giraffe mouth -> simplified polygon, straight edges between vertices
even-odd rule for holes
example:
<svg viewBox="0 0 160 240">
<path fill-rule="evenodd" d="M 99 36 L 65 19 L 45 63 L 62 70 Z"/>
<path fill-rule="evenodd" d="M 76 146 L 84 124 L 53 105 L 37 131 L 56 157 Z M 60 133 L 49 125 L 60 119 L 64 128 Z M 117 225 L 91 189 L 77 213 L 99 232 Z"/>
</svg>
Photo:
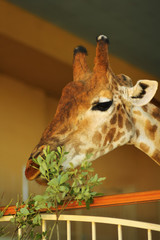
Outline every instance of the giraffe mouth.
<svg viewBox="0 0 160 240">
<path fill-rule="evenodd" d="M 25 175 L 28 180 L 33 180 L 39 176 L 40 174 L 39 165 L 35 163 L 32 159 L 31 157 L 27 162 L 26 168 L 25 171 Z"/>
<path fill-rule="evenodd" d="M 41 175 L 39 168 L 39 165 L 33 160 L 35 159 L 39 158 L 37 157 L 40 156 L 44 157 L 44 155 L 43 150 L 45 146 L 43 144 L 42 146 L 38 148 L 36 147 L 32 153 L 31 154 L 27 162 L 25 173 L 26 178 L 29 180 L 33 180 L 37 178 Z"/>
<path fill-rule="evenodd" d="M 34 179 L 39 183 L 45 186 L 47 181 L 41 181 L 45 179 L 40 177 L 42 176 L 42 175 L 39 169 L 40 167 L 40 166 L 37 161 L 37 159 L 40 155 L 44 160 L 45 158 L 44 148 L 45 149 L 46 149 L 48 145 L 50 147 L 50 151 L 55 151 L 57 148 L 57 144 L 45 144 L 41 145 L 37 145 L 31 154 L 27 162 L 25 173 L 26 178 L 29 180 L 34 180 Z M 45 184 L 42 183 L 44 182 Z M 35 162 L 34 160 L 35 158 Z"/>
</svg>

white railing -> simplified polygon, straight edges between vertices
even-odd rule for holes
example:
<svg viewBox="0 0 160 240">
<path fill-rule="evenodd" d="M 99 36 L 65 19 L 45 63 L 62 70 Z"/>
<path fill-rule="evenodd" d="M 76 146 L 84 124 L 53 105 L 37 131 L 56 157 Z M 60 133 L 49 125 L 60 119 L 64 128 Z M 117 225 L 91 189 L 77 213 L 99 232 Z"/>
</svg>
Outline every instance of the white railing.
<svg viewBox="0 0 160 240">
<path fill-rule="evenodd" d="M 67 240 L 71 240 L 71 222 L 90 222 L 92 226 L 92 240 L 96 240 L 96 223 L 110 224 L 115 225 L 117 226 L 117 230 L 118 240 L 123 240 L 123 226 L 128 227 L 138 228 L 147 230 L 148 236 L 147 240 L 152 240 L 152 231 L 155 231 L 160 232 L 160 225 L 156 224 L 148 223 L 137 221 L 126 220 L 122 219 L 105 217 L 90 216 L 74 215 L 62 215 L 59 217 L 59 221 L 65 221 L 67 224 L 67 230 L 66 237 L 67 235 Z M 45 232 L 47 229 L 46 222 L 49 221 L 56 221 L 56 215 L 52 214 L 41 214 L 42 222 L 42 232 Z M 0 220 L 1 221 L 10 221 L 10 219 L 14 216 L 3 216 Z M 19 229 L 18 234 L 19 240 L 21 235 L 22 234 L 21 229 Z M 43 240 L 47 238 L 43 237 Z"/>
<path fill-rule="evenodd" d="M 96 223 L 111 224 L 117 226 L 117 230 L 118 240 L 123 240 L 123 227 L 128 227 L 144 229 L 147 231 L 148 236 L 149 237 L 145 239 L 152 240 L 152 231 L 160 232 L 160 225 L 158 224 L 146 223 L 144 222 L 127 220 L 115 218 L 101 217 L 93 216 L 71 215 L 62 215 L 59 217 L 59 221 L 65 221 L 67 225 L 67 232 L 66 234 L 67 240 L 71 240 L 71 222 L 90 222 L 92 226 L 92 240 L 96 240 Z M 153 201 L 160 201 L 160 189 L 155 191 L 141 192 L 106 196 L 95 198 L 93 203 L 89 207 L 100 207 L 115 206 L 132 204 L 152 202 Z M 3 211 L 5 216 L 0 218 L 0 222 L 6 221 L 10 221 L 16 213 L 15 206 L 10 206 L 6 209 L 0 206 L 0 211 Z M 56 221 L 56 214 L 46 214 L 43 208 L 41 212 L 42 222 L 42 232 L 45 232 L 47 229 L 47 221 Z M 84 202 L 80 207 L 77 202 L 73 202 L 66 207 L 66 209 L 72 209 L 72 210 L 76 209 L 81 208 L 81 209 L 86 207 Z M 18 231 L 18 237 L 20 240 L 22 235 L 22 231 L 20 228 Z M 45 240 L 45 237 L 42 238 Z"/>
</svg>

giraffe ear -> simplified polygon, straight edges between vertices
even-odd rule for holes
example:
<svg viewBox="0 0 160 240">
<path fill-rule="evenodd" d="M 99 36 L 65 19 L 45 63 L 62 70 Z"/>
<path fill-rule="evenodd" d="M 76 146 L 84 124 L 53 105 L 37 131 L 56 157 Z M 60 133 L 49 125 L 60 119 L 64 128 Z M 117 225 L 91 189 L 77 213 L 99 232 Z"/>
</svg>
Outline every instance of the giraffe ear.
<svg viewBox="0 0 160 240">
<path fill-rule="evenodd" d="M 151 100 L 154 96 L 156 92 L 158 87 L 158 83 L 157 81 L 145 80 L 139 80 L 136 84 L 136 85 L 132 87 L 127 89 L 127 94 L 129 98 L 129 100 L 133 105 L 140 106 L 146 105 L 147 103 L 151 101 Z"/>
</svg>

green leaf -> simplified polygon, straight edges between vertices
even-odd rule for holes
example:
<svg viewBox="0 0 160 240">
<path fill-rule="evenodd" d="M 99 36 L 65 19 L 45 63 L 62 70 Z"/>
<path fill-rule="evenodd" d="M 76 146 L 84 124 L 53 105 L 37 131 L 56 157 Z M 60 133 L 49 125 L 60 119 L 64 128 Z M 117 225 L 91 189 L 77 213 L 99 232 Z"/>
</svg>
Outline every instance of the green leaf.
<svg viewBox="0 0 160 240">
<path fill-rule="evenodd" d="M 82 202 L 80 201 L 78 201 L 78 205 L 81 206 L 82 204 Z"/>
<path fill-rule="evenodd" d="M 93 155 L 93 153 L 89 153 L 91 154 L 86 154 L 86 160 L 89 160 Z"/>
<path fill-rule="evenodd" d="M 90 203 L 91 203 L 90 199 L 86 201 L 86 208 L 89 209 L 90 209 Z"/>
<path fill-rule="evenodd" d="M 0 219 L 4 214 L 4 212 L 2 211 L 0 211 Z"/>
<path fill-rule="evenodd" d="M 48 182 L 48 185 L 51 186 L 58 186 L 58 179 L 56 178 L 54 178 Z"/>
<path fill-rule="evenodd" d="M 98 179 L 98 174 L 95 174 L 90 180 L 91 183 L 93 183 L 97 181 Z"/>
<path fill-rule="evenodd" d="M 82 176 L 87 176 L 88 174 L 88 172 L 82 172 Z"/>
<path fill-rule="evenodd" d="M 47 166 L 45 162 L 44 161 L 41 163 L 41 167 L 46 171 L 47 170 Z"/>
<path fill-rule="evenodd" d="M 36 225 L 41 225 L 41 218 L 39 213 L 38 215 L 36 215 L 33 219 L 33 224 Z"/>
<path fill-rule="evenodd" d="M 62 200 L 64 200 L 66 196 L 67 192 L 64 191 L 62 194 Z"/>
<path fill-rule="evenodd" d="M 66 190 L 65 186 L 60 186 L 59 191 L 63 192 L 67 191 Z"/>
<path fill-rule="evenodd" d="M 60 185 L 66 182 L 69 178 L 68 173 L 66 173 L 63 175 L 62 176 L 60 180 Z"/>
<path fill-rule="evenodd" d="M 57 147 L 57 150 L 60 155 L 61 155 L 62 151 L 61 147 Z"/>
<path fill-rule="evenodd" d="M 45 170 L 41 165 L 39 169 L 43 176 L 44 175 L 45 177 L 45 172 L 46 174 Z"/>
<path fill-rule="evenodd" d="M 51 164 L 51 160 L 53 163 L 56 157 L 54 150 L 53 152 L 52 152 L 46 156 L 46 160 L 47 164 Z"/>
<path fill-rule="evenodd" d="M 65 155 L 69 154 L 69 152 L 64 152 L 64 156 Z"/>
<path fill-rule="evenodd" d="M 59 191 L 67 193 L 69 190 L 69 188 L 65 186 L 60 186 Z"/>
<path fill-rule="evenodd" d="M 56 194 L 56 199 L 59 204 L 61 201 L 59 196 L 57 195 Z"/>
<path fill-rule="evenodd" d="M 22 213 L 24 215 L 28 215 L 29 213 L 28 209 L 26 208 L 22 208 L 20 209 L 20 213 Z"/>
<path fill-rule="evenodd" d="M 46 158 L 48 154 L 47 153 L 47 149 L 45 148 L 44 147 L 43 152 L 45 156 Z"/>
<path fill-rule="evenodd" d="M 38 233 L 36 233 L 36 235 L 34 239 L 37 240 L 41 240 L 42 238 L 42 234 Z"/>
<path fill-rule="evenodd" d="M 71 169 L 74 169 L 74 166 L 72 162 L 69 163 Z"/>
<path fill-rule="evenodd" d="M 79 187 L 74 187 L 74 189 L 73 189 L 75 193 L 79 193 L 80 189 Z"/>
<path fill-rule="evenodd" d="M 26 224 L 24 224 L 21 226 L 21 230 L 22 229 L 26 228 Z"/>
<path fill-rule="evenodd" d="M 48 144 L 47 149 L 47 154 L 50 154 L 51 150 L 50 152 L 50 146 Z"/>
<path fill-rule="evenodd" d="M 98 183 L 99 182 L 106 180 L 106 177 L 102 177 L 98 179 Z"/>
<path fill-rule="evenodd" d="M 48 208 L 51 208 L 52 207 L 52 203 L 50 202 L 47 204 Z"/>
<path fill-rule="evenodd" d="M 37 161 L 40 166 L 41 164 L 44 160 L 45 159 L 41 158 L 43 157 L 39 155 L 37 158 Z"/>
<path fill-rule="evenodd" d="M 38 201 L 39 202 L 44 200 L 44 197 L 41 195 L 36 195 L 33 199 L 35 200 L 33 201 Z"/>
</svg>

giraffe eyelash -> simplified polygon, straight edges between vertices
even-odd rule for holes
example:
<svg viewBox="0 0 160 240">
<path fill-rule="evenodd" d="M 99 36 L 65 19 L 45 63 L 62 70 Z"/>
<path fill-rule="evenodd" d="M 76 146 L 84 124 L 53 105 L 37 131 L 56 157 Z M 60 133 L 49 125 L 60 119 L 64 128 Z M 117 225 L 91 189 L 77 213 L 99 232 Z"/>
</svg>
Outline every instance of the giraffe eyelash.
<svg viewBox="0 0 160 240">
<path fill-rule="evenodd" d="M 107 111 L 109 109 L 113 102 L 113 100 L 109 101 L 103 102 L 98 102 L 94 103 L 92 108 L 90 109 L 94 111 L 95 111 L 99 110 L 97 111 Z"/>
</svg>

